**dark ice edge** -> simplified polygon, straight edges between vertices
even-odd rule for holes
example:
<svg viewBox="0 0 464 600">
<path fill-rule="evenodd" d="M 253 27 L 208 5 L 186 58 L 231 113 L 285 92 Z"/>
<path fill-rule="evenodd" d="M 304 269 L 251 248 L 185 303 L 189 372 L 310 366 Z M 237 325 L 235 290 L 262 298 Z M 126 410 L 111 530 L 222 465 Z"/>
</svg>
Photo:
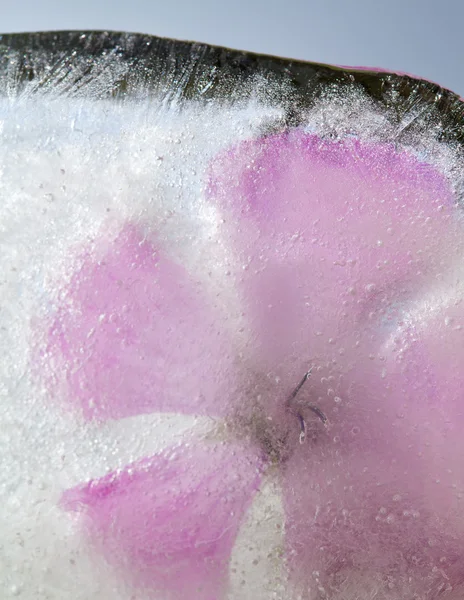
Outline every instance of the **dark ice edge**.
<svg viewBox="0 0 464 600">
<path fill-rule="evenodd" d="M 155 93 L 182 99 L 229 102 L 244 100 L 259 88 L 261 96 L 273 105 L 284 109 L 286 127 L 304 122 L 304 112 L 323 96 L 360 91 L 388 113 L 392 122 L 403 122 L 394 141 L 407 143 L 408 136 L 434 127 L 438 140 L 464 144 L 464 104 L 458 95 L 431 82 L 393 73 L 343 68 L 240 51 L 199 43 L 173 40 L 135 33 L 91 31 L 62 31 L 0 35 L 0 95 L 14 99 L 23 95 L 48 94 L 102 98 L 148 98 Z M 411 123 L 405 127 L 403 118 L 411 113 Z"/>
</svg>

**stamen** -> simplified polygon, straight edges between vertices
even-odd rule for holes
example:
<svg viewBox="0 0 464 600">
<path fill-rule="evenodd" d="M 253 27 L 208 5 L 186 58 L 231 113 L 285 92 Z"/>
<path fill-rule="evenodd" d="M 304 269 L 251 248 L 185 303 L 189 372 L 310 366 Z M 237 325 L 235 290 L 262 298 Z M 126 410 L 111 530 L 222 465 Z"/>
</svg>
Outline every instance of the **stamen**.
<svg viewBox="0 0 464 600">
<path fill-rule="evenodd" d="M 300 426 L 300 433 L 299 440 L 300 444 L 303 444 L 306 436 L 306 426 L 304 418 L 300 411 L 291 406 L 293 401 L 311 374 L 312 369 L 311 367 L 304 375 L 302 379 L 293 391 L 287 400 L 287 406 L 290 410 L 297 418 L 299 422 Z M 325 414 L 317 407 L 311 404 L 306 404 L 307 407 L 318 416 L 321 421 L 326 425 L 327 425 L 328 420 Z"/>
<path fill-rule="evenodd" d="M 312 366 L 304 375 L 302 379 L 289 397 L 287 401 L 287 405 L 289 405 L 292 400 L 294 399 L 309 377 L 312 371 Z"/>
<path fill-rule="evenodd" d="M 328 421 L 328 419 L 324 413 L 318 407 L 311 404 L 307 404 L 306 406 L 318 416 L 322 422 L 326 425 Z"/>
<path fill-rule="evenodd" d="M 300 433 L 299 440 L 300 444 L 303 444 L 306 436 L 306 431 L 305 422 L 303 416 L 298 411 L 296 415 L 300 423 L 301 432 Z"/>
</svg>

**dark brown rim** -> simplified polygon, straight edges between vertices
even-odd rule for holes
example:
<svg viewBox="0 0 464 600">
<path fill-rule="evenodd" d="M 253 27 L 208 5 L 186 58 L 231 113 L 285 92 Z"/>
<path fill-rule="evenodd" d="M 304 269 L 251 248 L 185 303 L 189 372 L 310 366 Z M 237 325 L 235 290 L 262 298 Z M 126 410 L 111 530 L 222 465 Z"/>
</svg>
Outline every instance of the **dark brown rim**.
<svg viewBox="0 0 464 600">
<path fill-rule="evenodd" d="M 407 112 L 414 112 L 414 118 L 404 134 L 426 129 L 433 124 L 438 131 L 438 139 L 464 144 L 464 104 L 458 95 L 431 82 L 396 73 L 339 67 L 256 54 L 193 42 L 181 41 L 134 33 L 97 31 L 60 31 L 0 35 L 0 94 L 14 99 L 26 91 L 30 94 L 47 94 L 59 87 L 59 95 L 77 95 L 85 89 L 89 97 L 123 99 L 141 97 L 146 98 L 155 92 L 174 94 L 179 99 L 190 99 L 206 102 L 215 99 L 224 102 L 239 101 L 248 98 L 259 79 L 261 93 L 277 106 L 284 107 L 287 125 L 296 125 L 302 121 L 304 112 L 327 93 L 335 94 L 349 90 L 360 91 L 390 114 L 391 121 L 400 123 Z M 97 84 L 89 88 L 90 81 Z"/>
</svg>

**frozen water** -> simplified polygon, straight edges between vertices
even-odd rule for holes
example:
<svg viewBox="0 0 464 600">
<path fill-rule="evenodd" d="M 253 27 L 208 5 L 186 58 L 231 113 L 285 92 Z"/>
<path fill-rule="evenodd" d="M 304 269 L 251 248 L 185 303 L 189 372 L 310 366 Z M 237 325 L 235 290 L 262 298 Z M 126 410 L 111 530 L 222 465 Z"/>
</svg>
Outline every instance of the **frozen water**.
<svg viewBox="0 0 464 600">
<path fill-rule="evenodd" d="M 197 600 L 323 600 L 455 600 L 464 594 L 464 481 L 461 462 L 464 415 L 460 367 L 464 353 L 462 180 L 461 123 L 449 92 L 437 89 L 432 100 L 420 91 L 426 84 L 397 77 L 397 90 L 377 99 L 369 89 L 326 81 L 309 102 L 292 105 L 294 80 L 264 79 L 258 63 L 242 63 L 255 77 L 235 74 L 231 95 L 214 92 L 222 65 L 194 46 L 182 80 L 166 79 L 165 87 L 141 86 L 127 96 L 107 97 L 116 81 L 130 80 L 131 64 L 118 48 L 93 58 L 94 73 L 83 77 L 81 64 L 71 62 L 77 41 L 47 65 L 46 49 L 38 62 L 48 75 L 24 77 L 30 67 L 19 60 L 13 38 L 10 67 L 4 70 L 0 106 L 0 348 L 0 452 L 3 459 L 0 477 L 0 596 L 42 600 L 170 600 L 187 597 Z M 325 66 L 305 73 L 308 98 Z M 308 369 L 312 372 L 293 399 L 291 393 Z M 178 62 L 184 61 L 185 46 L 179 45 Z M 448 97 L 448 115 L 439 102 Z M 233 52 L 224 63 L 234 66 Z"/>
</svg>

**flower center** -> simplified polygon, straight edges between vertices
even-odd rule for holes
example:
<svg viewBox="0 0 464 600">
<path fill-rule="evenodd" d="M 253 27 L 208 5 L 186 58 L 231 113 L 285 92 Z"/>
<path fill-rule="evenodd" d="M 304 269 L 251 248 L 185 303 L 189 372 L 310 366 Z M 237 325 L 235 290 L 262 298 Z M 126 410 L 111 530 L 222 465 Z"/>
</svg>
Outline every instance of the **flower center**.
<svg viewBox="0 0 464 600">
<path fill-rule="evenodd" d="M 305 401 L 300 401 L 298 397 L 300 392 L 311 373 L 311 369 L 306 372 L 301 380 L 284 402 L 276 398 L 277 411 L 271 416 L 272 402 L 262 404 L 260 394 L 254 403 L 246 402 L 234 415 L 227 424 L 234 434 L 240 437 L 245 437 L 259 446 L 271 464 L 278 464 L 286 462 L 296 449 L 299 444 L 305 443 L 309 433 L 305 414 L 309 409 L 326 427 L 328 423 L 327 417 L 319 407 Z M 315 443 L 320 427 L 311 427 L 311 440 Z"/>
<path fill-rule="evenodd" d="M 299 392 L 310 375 L 313 368 L 307 371 L 300 382 L 293 391 L 287 400 L 286 406 L 289 411 L 297 418 L 300 425 L 300 433 L 299 440 L 302 445 L 306 437 L 306 423 L 302 413 L 296 402 L 296 398 Z M 324 425 L 327 425 L 328 421 L 326 415 L 318 407 L 308 403 L 304 405 L 320 418 Z"/>
</svg>

